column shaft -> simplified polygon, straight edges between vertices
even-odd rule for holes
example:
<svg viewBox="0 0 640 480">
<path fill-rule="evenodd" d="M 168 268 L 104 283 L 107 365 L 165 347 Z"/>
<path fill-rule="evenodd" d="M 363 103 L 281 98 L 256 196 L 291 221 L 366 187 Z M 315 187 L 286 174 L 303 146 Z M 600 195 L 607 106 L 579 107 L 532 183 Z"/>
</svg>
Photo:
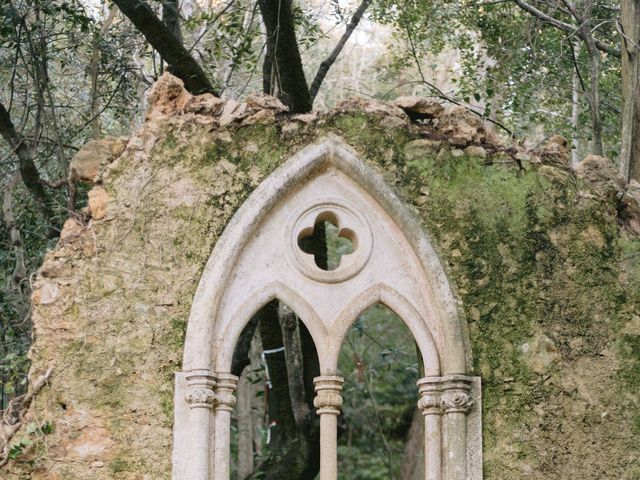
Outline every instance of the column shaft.
<svg viewBox="0 0 640 480">
<path fill-rule="evenodd" d="M 447 449 L 446 464 L 447 480 L 467 480 L 466 473 L 466 465 L 467 461 L 466 454 L 466 413 L 462 412 L 450 412 L 445 415 L 446 420 L 447 438 Z"/>
<path fill-rule="evenodd" d="M 324 413 L 320 415 L 321 454 L 320 459 L 320 480 L 336 480 L 338 475 L 337 460 L 337 415 Z"/>
<path fill-rule="evenodd" d="M 418 402 L 418 407 L 424 416 L 424 421 L 425 431 L 424 442 L 425 480 L 442 480 L 442 417 L 443 411 L 441 407 L 441 386 L 440 377 L 426 377 L 418 381 L 419 392 L 420 398 Z"/>
<path fill-rule="evenodd" d="M 191 439 L 190 448 L 199 453 L 193 456 L 193 464 L 190 468 L 192 480 L 210 480 L 212 471 L 212 464 L 214 445 L 214 414 L 213 410 L 216 399 L 215 391 L 216 377 L 207 370 L 195 370 L 186 375 L 187 386 L 184 399 L 190 408 Z"/>
<path fill-rule="evenodd" d="M 337 418 L 340 413 L 340 409 L 343 403 L 340 394 L 344 380 L 342 377 L 334 376 L 322 376 L 314 378 L 314 382 L 317 395 L 314 401 L 314 404 L 320 417 L 320 480 L 337 480 L 338 470 L 337 445 Z"/>
<path fill-rule="evenodd" d="M 227 373 L 219 373 L 217 382 L 216 395 L 215 422 L 215 430 L 216 434 L 214 460 L 214 480 L 230 480 L 230 434 L 231 416 L 237 400 L 233 394 L 237 385 L 238 377 Z"/>
<path fill-rule="evenodd" d="M 440 415 L 425 415 L 425 480 L 441 480 L 442 478 L 442 416 Z"/>
<path fill-rule="evenodd" d="M 467 414 L 470 410 L 473 403 L 471 392 L 471 378 L 461 375 L 453 375 L 442 378 L 442 407 L 445 417 L 446 441 L 445 469 L 446 473 L 446 480 L 467 480 Z"/>
</svg>

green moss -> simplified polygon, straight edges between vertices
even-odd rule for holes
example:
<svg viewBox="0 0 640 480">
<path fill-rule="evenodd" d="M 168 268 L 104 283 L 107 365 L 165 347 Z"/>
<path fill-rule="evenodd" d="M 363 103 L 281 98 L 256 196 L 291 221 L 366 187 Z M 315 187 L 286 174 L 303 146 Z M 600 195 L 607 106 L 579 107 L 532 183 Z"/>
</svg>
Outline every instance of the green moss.
<svg viewBox="0 0 640 480">
<path fill-rule="evenodd" d="M 155 260 L 169 272 L 178 267 L 195 278 L 181 286 L 173 305 L 155 309 L 152 298 L 164 287 L 140 273 L 140 277 L 93 267 L 83 279 L 83 292 L 90 292 L 84 304 L 71 303 L 64 315 L 79 321 L 93 318 L 88 310 L 107 306 L 116 310 L 105 325 L 92 324 L 78 337 L 63 343 L 59 348 L 73 378 L 81 378 L 96 389 L 82 400 L 115 417 L 108 426 L 115 440 L 125 443 L 130 393 L 148 390 L 153 398 L 145 407 L 162 428 L 169 429 L 173 414 L 173 378 L 181 363 L 188 313 L 200 273 L 225 225 L 259 182 L 290 156 L 329 132 L 342 136 L 408 203 L 426 191 L 428 201 L 416 210 L 436 247 L 461 300 L 469 328 L 475 372 L 483 377 L 485 478 L 523 478 L 521 466 L 527 464 L 542 472 L 545 459 L 538 452 L 540 445 L 568 438 L 573 446 L 590 443 L 578 431 L 583 425 L 607 439 L 607 428 L 619 430 L 628 427 L 613 399 L 621 398 L 626 412 L 638 412 L 637 393 L 640 389 L 640 337 L 621 333 L 625 324 L 640 311 L 640 241 L 619 236 L 614 205 L 587 196 L 569 172 L 548 166 L 521 171 L 514 165 L 492 165 L 473 158 L 427 153 L 408 162 L 403 146 L 420 135 L 417 129 L 393 129 L 381 124 L 381 117 L 349 113 L 323 117 L 313 125 L 302 125 L 293 137 L 283 135 L 279 124 L 229 128 L 222 132 L 211 132 L 208 126 L 190 126 L 168 131 L 153 149 L 150 175 L 185 177 L 206 193 L 206 199 L 191 206 L 166 208 L 163 195 L 166 179 L 150 187 L 132 224 L 130 218 L 117 227 L 132 232 L 116 247 L 144 251 L 149 241 L 149 225 L 156 225 L 155 242 L 171 253 Z M 612 409 L 610 426 L 595 408 L 566 426 L 561 400 L 568 395 L 563 389 L 563 375 L 580 362 L 599 358 L 613 350 L 620 368 L 604 379 L 610 390 L 602 402 Z M 549 336 L 557 347 L 562 362 L 540 374 L 533 371 L 522 354 L 522 345 L 538 334 Z M 144 469 L 136 452 L 118 455 L 109 466 L 114 478 Z M 110 180 L 138 168 L 125 155 Z M 149 371 L 142 387 L 138 375 L 146 358 L 161 358 Z M 640 435 L 640 413 L 632 413 L 635 436 Z M 104 343 L 86 338 L 96 334 L 119 339 Z M 548 478 L 559 478 L 551 466 L 544 470 Z M 132 311 L 140 302 L 149 308 L 149 312 Z M 139 332 L 153 329 L 152 341 Z M 624 440 L 612 435 L 619 450 Z M 560 427 L 568 430 L 551 437 Z M 533 408 L 546 410 L 542 417 Z M 498 450 L 507 442 L 508 452 Z M 165 231 L 158 226 L 176 226 Z"/>
<path fill-rule="evenodd" d="M 112 475 L 116 475 L 130 471 L 129 464 L 127 461 L 119 457 L 115 457 L 109 464 L 109 469 Z"/>
<path fill-rule="evenodd" d="M 635 398 L 640 390 L 640 335 L 624 335 L 621 341 L 621 351 L 623 356 L 623 360 L 618 373 L 623 383 L 623 392 L 627 398 Z M 640 409 L 630 406 L 633 416 L 633 426 L 635 434 L 640 435 Z"/>
</svg>

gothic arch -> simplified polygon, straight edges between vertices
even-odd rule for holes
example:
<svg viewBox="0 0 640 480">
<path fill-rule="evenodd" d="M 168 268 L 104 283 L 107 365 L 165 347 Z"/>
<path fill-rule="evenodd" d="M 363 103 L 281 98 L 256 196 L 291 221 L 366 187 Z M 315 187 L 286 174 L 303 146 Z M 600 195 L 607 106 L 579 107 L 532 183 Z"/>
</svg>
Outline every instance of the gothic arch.
<svg viewBox="0 0 640 480">
<path fill-rule="evenodd" d="M 326 344 L 328 333 L 326 327 L 319 319 L 313 308 L 290 287 L 281 282 L 274 282 L 266 287 L 248 292 L 247 299 L 231 316 L 238 320 L 227 325 L 225 330 L 221 332 L 220 338 L 227 340 L 220 343 L 215 359 L 218 371 L 230 371 L 232 358 L 235 346 L 242 330 L 256 312 L 272 300 L 277 299 L 284 303 L 295 312 L 298 317 L 306 326 L 316 346 Z"/>
<path fill-rule="evenodd" d="M 360 315 L 371 306 L 379 303 L 384 305 L 395 313 L 407 326 L 411 332 L 419 348 L 423 358 L 425 374 L 427 376 L 437 376 L 441 374 L 440 361 L 437 347 L 432 334 L 425 321 L 411 303 L 391 287 L 385 284 L 380 283 L 372 286 L 352 299 L 351 303 L 341 312 L 334 325 L 334 330 L 337 341 L 330 352 L 332 362 L 331 367 L 336 368 L 341 347 L 350 328 Z"/>
<path fill-rule="evenodd" d="M 424 354 L 426 377 L 420 381 L 420 407 L 425 415 L 427 480 L 479 480 L 477 458 L 469 454 L 479 449 L 468 447 L 468 414 L 472 401 L 474 380 L 469 376 L 471 356 L 465 323 L 458 313 L 457 302 L 436 252 L 417 218 L 374 169 L 358 159 L 355 153 L 340 139 L 332 135 L 300 151 L 264 180 L 233 216 L 208 260 L 195 295 L 186 334 L 183 370 L 176 377 L 174 444 L 174 480 L 229 480 L 229 427 L 236 378 L 229 373 L 235 341 L 252 315 L 267 302 L 278 297 L 297 312 L 315 340 L 322 374 L 316 380 L 318 413 L 321 417 L 321 480 L 336 480 L 335 421 L 340 405 L 341 378 L 336 376 L 338 352 L 350 325 L 370 304 L 382 302 L 397 313 L 409 327 Z M 344 257 L 339 267 L 331 271 L 322 270 L 298 246 L 299 237 L 328 215 L 355 242 L 354 252 Z M 184 453 L 203 452 L 187 463 L 183 460 Z"/>
</svg>

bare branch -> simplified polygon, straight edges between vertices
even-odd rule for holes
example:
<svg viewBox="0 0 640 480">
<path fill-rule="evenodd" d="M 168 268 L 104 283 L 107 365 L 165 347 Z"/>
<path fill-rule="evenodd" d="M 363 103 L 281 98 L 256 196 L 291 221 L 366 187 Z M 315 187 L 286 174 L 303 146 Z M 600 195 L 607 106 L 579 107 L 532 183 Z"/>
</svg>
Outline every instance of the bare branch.
<svg viewBox="0 0 640 480">
<path fill-rule="evenodd" d="M 36 166 L 30 150 L 21 135 L 16 131 L 9 114 L 2 103 L 0 103 L 0 136 L 2 136 L 12 149 L 19 161 L 19 168 L 21 177 L 24 184 L 36 202 L 46 222 L 51 222 L 53 215 L 53 210 L 50 197 L 44 189 L 40 181 L 40 174 Z"/>
<path fill-rule="evenodd" d="M 178 40 L 172 32 L 156 15 L 144 0 L 114 0 L 114 2 L 144 36 L 153 47 L 170 66 L 170 71 L 183 80 L 187 90 L 193 94 L 211 93 L 217 96 L 218 94 L 207 77 L 203 69 L 189 52 Z"/>
<path fill-rule="evenodd" d="M 322 62 L 310 88 L 310 92 L 312 103 L 316 97 L 321 85 L 330 69 L 343 49 L 346 43 L 360 22 L 366 10 L 373 0 L 363 0 L 354 14 L 346 30 L 337 44 L 329 56 Z"/>
</svg>

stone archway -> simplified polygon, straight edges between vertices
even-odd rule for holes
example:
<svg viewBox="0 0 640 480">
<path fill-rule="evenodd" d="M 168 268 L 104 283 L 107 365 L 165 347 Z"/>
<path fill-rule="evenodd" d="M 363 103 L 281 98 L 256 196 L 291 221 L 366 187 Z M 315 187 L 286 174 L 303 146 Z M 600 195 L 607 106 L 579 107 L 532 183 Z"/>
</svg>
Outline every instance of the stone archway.
<svg viewBox="0 0 640 480">
<path fill-rule="evenodd" d="M 321 422 L 321 480 L 337 479 L 336 418 L 340 411 L 342 378 L 337 375 L 338 354 L 346 332 L 357 316 L 372 304 L 381 303 L 393 310 L 409 327 L 421 351 L 426 376 L 419 381 L 419 407 L 425 416 L 425 444 L 426 480 L 481 479 L 480 391 L 478 378 L 466 376 L 470 369 L 470 352 L 465 326 L 440 261 L 417 219 L 374 170 L 358 159 L 355 153 L 337 137 L 328 137 L 300 151 L 269 176 L 251 195 L 229 223 L 209 259 L 194 298 L 186 336 L 183 369 L 176 377 L 173 476 L 176 480 L 229 480 L 229 431 L 237 378 L 229 373 L 234 346 L 244 326 L 256 311 L 277 297 L 298 313 L 316 343 L 322 376 L 315 379 L 317 395 L 315 403 Z M 298 240 L 324 218 L 331 218 L 340 232 L 352 240 L 354 249 L 335 270 L 323 270 L 298 246 Z"/>
</svg>

